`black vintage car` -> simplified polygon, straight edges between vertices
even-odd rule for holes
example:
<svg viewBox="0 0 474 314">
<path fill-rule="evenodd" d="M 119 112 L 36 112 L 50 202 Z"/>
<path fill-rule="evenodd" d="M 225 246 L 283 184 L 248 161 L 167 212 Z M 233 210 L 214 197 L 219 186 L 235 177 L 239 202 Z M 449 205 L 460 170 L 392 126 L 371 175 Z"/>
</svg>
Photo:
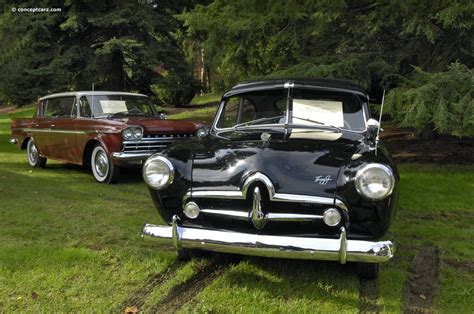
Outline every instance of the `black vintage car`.
<svg viewBox="0 0 474 314">
<path fill-rule="evenodd" d="M 172 243 L 179 251 L 193 249 L 272 257 L 339 261 L 341 263 L 354 262 L 361 277 L 374 278 L 378 275 L 378 264 L 393 257 L 394 247 L 391 241 L 382 241 L 393 219 L 397 207 L 399 174 L 389 154 L 378 140 L 378 121 L 372 118 L 368 105 L 368 95 L 357 85 L 346 81 L 319 79 L 296 79 L 292 80 L 270 80 L 238 84 L 224 95 L 210 129 L 197 131 L 199 137 L 190 142 L 173 144 L 164 151 L 150 157 L 143 166 L 143 175 L 160 216 L 171 226 L 143 225 L 142 234 Z"/>
</svg>

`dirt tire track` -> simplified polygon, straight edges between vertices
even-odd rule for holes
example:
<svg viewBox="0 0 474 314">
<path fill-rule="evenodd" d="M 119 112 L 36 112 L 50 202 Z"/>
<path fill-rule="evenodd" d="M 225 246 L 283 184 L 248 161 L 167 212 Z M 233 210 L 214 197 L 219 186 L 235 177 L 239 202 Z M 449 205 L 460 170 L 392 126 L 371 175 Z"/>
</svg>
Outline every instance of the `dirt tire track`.
<svg viewBox="0 0 474 314">
<path fill-rule="evenodd" d="M 380 297 L 379 289 L 379 285 L 378 280 L 373 280 L 359 279 L 359 313 L 382 313 L 382 308 L 379 302 L 379 295 Z"/>
<path fill-rule="evenodd" d="M 231 259 L 221 256 L 217 256 L 212 259 L 209 264 L 204 266 L 194 275 L 186 281 L 176 286 L 170 291 L 166 297 L 149 309 L 147 311 L 154 313 L 174 313 L 187 303 L 192 302 L 197 295 L 199 293 L 206 287 L 219 277 L 234 263 Z"/>
<path fill-rule="evenodd" d="M 440 275 L 440 256 L 439 249 L 433 246 L 428 245 L 421 248 L 417 255 L 413 259 L 412 263 L 409 269 L 409 276 L 402 291 L 403 309 L 403 313 L 425 313 L 433 311 L 432 307 L 433 301 L 439 290 L 440 282 L 439 273 Z"/>
<path fill-rule="evenodd" d="M 186 263 L 178 260 L 173 263 L 167 269 L 160 273 L 154 274 L 148 278 L 146 282 L 132 293 L 125 301 L 120 304 L 118 308 L 114 312 L 118 312 L 123 313 L 126 308 L 130 308 L 135 307 L 140 310 L 148 296 L 155 290 L 157 286 L 161 285 L 173 277 L 178 269 Z"/>
</svg>

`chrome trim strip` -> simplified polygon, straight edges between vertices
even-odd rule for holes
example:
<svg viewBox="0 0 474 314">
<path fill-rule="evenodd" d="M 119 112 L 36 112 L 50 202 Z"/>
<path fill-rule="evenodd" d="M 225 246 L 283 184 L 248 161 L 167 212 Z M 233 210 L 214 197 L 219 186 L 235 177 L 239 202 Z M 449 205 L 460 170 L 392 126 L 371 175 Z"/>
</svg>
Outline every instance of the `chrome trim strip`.
<svg viewBox="0 0 474 314">
<path fill-rule="evenodd" d="M 179 225 L 179 221 L 176 215 L 173 219 L 173 226 L 160 226 L 149 224 L 145 224 L 142 229 L 142 237 L 152 237 L 167 243 L 173 243 L 177 247 L 238 254 L 282 258 L 318 260 L 327 260 L 343 262 L 364 262 L 375 263 L 388 261 L 394 254 L 394 244 L 390 241 L 383 241 L 377 242 L 358 240 L 347 240 L 345 232 L 341 232 L 339 239 L 265 235 L 184 227 Z"/>
<path fill-rule="evenodd" d="M 24 128 L 22 129 L 18 129 L 26 132 L 46 133 L 54 133 L 73 134 L 87 134 L 96 133 L 96 131 L 88 130 L 78 131 L 68 130 L 50 129 L 28 128 Z"/>
<path fill-rule="evenodd" d="M 225 216 L 233 218 L 247 221 L 250 220 L 250 213 L 245 211 L 229 210 L 209 209 L 201 209 L 201 213 L 212 215 L 221 216 Z"/>
<path fill-rule="evenodd" d="M 187 140 L 195 138 L 191 136 L 187 137 L 165 137 L 147 138 L 143 138 L 140 140 L 127 140 L 123 141 L 123 144 L 135 145 L 140 144 L 161 143 L 159 142 L 169 142 L 179 140 Z"/>
<path fill-rule="evenodd" d="M 207 198 L 216 198 L 221 199 L 219 198 L 228 199 L 243 199 L 246 197 L 243 197 L 241 192 L 239 191 L 191 191 L 193 192 L 188 192 L 193 198 L 195 197 L 200 198 L 198 197 Z"/>
<path fill-rule="evenodd" d="M 305 195 L 291 194 L 281 194 L 277 193 L 270 199 L 274 201 L 285 202 L 307 203 L 314 203 L 328 205 L 333 205 L 334 203 L 334 199 L 332 198 Z"/>
<path fill-rule="evenodd" d="M 348 210 L 346 205 L 341 200 L 328 197 L 324 197 L 307 195 L 276 193 L 275 188 L 271 180 L 265 175 L 259 172 L 255 172 L 244 181 L 241 191 L 204 190 L 196 191 L 190 191 L 185 195 L 186 199 L 183 196 L 183 203 L 189 197 L 196 198 L 211 198 L 234 199 L 246 199 L 248 190 L 251 184 L 257 181 L 264 183 L 268 190 L 270 201 L 303 203 L 310 203 L 328 205 L 334 205 L 347 212 Z"/>
<path fill-rule="evenodd" d="M 270 213 L 266 213 L 264 219 L 268 221 L 312 221 L 324 218 L 322 215 L 305 214 L 283 213 Z M 236 219 L 248 221 L 250 220 L 252 216 L 251 211 L 228 210 L 218 209 L 201 209 L 201 213 L 218 216 L 223 216 Z"/>
<path fill-rule="evenodd" d="M 334 201 L 334 205 L 336 206 L 345 212 L 348 213 L 348 209 L 345 203 L 341 200 L 336 198 Z"/>
<path fill-rule="evenodd" d="M 324 218 L 323 217 L 322 215 L 302 214 L 282 213 L 267 213 L 266 218 L 270 221 L 312 221 L 320 219 Z"/>
<path fill-rule="evenodd" d="M 150 156 L 154 153 L 153 152 L 143 153 L 136 153 L 128 152 L 130 153 L 119 152 L 116 152 L 112 153 L 112 158 L 116 160 L 128 161 L 132 161 L 136 160 L 140 161 L 141 160 L 145 160 Z"/>
</svg>

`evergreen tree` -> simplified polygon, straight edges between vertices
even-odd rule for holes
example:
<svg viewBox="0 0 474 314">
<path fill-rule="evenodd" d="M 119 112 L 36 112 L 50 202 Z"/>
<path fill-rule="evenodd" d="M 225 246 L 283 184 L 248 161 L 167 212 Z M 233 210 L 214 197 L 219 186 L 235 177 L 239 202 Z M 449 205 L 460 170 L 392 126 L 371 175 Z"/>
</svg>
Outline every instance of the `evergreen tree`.
<svg viewBox="0 0 474 314">
<path fill-rule="evenodd" d="M 151 94 L 155 90 L 163 102 L 174 104 L 188 103 L 194 94 L 194 84 L 190 67 L 186 62 L 180 43 L 174 35 L 180 24 L 173 16 L 176 4 L 149 1 L 144 4 L 126 1 L 110 1 L 98 2 L 83 0 L 75 1 L 69 0 L 64 3 L 61 13 L 27 14 L 15 14 L 8 11 L 0 17 L 0 37 L 2 41 L 0 65 L 9 70 L 0 77 L 1 97 L 8 102 L 23 104 L 51 92 L 78 89 L 90 89 L 93 83 L 99 89 L 135 91 Z M 44 1 L 42 7 L 55 7 L 55 1 Z M 39 4 L 30 3 L 21 5 L 37 7 Z M 15 36 L 18 40 L 8 40 L 8 36 Z"/>
<path fill-rule="evenodd" d="M 474 64 L 472 51 L 474 4 L 468 0 L 451 2 L 439 1 L 313 1 L 218 0 L 208 5 L 200 5 L 180 16 L 192 39 L 197 33 L 203 40 L 203 45 L 206 55 L 221 78 L 213 88 L 223 90 L 244 79 L 267 77 L 323 77 L 351 79 L 358 82 L 374 96 L 381 96 L 383 88 L 388 89 L 389 94 L 402 93 L 404 88 L 389 90 L 407 80 L 414 82 L 421 79 L 421 70 L 427 77 L 436 79 L 438 71 L 441 76 L 452 73 L 451 63 L 457 62 L 472 70 Z M 421 115 L 415 119 L 398 116 L 408 112 L 421 111 L 419 107 L 420 101 L 410 103 L 412 110 L 397 114 L 397 119 L 420 129 L 435 125 Z M 473 134 L 466 130 L 462 132 L 438 126 L 435 130 L 453 134 Z M 466 94 L 459 85 L 453 86 L 459 95 Z M 444 114 L 436 112 L 436 121 L 445 121 L 438 116 Z M 435 97 L 441 98 L 441 88 Z"/>
</svg>

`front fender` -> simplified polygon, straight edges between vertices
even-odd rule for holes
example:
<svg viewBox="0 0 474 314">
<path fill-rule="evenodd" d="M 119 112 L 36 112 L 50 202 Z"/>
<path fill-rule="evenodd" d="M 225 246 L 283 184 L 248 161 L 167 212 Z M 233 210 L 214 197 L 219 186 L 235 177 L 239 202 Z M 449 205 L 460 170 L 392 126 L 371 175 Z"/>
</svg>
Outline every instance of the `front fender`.
<svg viewBox="0 0 474 314">
<path fill-rule="evenodd" d="M 398 203 L 399 183 L 399 175 L 396 167 L 387 150 L 383 146 L 379 146 L 376 155 L 375 151 L 366 146 L 361 148 L 356 154 L 361 154 L 357 159 L 349 159 L 341 168 L 338 178 L 336 193 L 336 197 L 342 200 L 349 205 L 348 209 L 349 213 L 350 225 L 348 231 L 348 236 L 353 238 L 368 237 L 375 239 L 379 239 L 385 235 L 391 224 L 395 214 Z M 383 164 L 392 169 L 395 177 L 395 186 L 391 195 L 383 200 L 377 201 L 368 200 L 359 195 L 355 187 L 355 177 L 358 170 L 368 163 L 378 163 Z"/>
<path fill-rule="evenodd" d="M 182 199 L 191 188 L 193 160 L 196 144 L 196 140 L 189 140 L 191 141 L 176 143 L 171 145 L 165 150 L 159 153 L 159 155 L 165 157 L 172 163 L 175 170 L 174 180 L 169 186 L 161 190 L 156 190 L 149 187 L 149 191 L 160 216 L 166 223 L 171 224 L 171 220 L 174 215 L 182 216 Z"/>
</svg>

